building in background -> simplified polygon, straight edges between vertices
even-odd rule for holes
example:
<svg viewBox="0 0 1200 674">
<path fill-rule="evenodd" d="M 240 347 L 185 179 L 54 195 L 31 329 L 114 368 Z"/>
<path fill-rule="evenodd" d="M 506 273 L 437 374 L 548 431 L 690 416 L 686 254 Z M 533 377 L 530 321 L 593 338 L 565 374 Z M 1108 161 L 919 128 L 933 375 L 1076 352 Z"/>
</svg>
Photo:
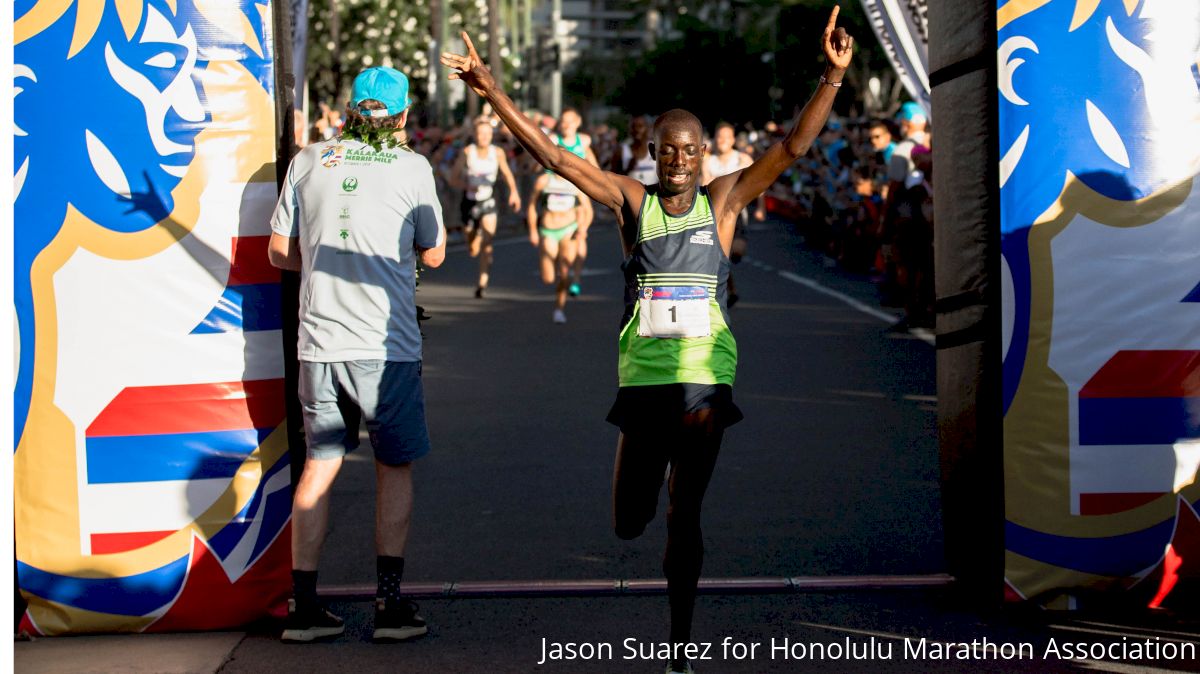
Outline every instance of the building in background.
<svg viewBox="0 0 1200 674">
<path fill-rule="evenodd" d="M 563 107 L 561 73 L 568 73 L 581 64 L 593 61 L 608 61 L 615 65 L 625 58 L 638 55 L 652 48 L 659 39 L 672 34 L 670 23 L 656 10 L 630 0 L 553 0 L 537 3 L 533 10 L 534 42 L 525 60 L 529 65 L 529 104 L 556 115 Z M 581 110 L 589 120 L 601 117 L 612 111 L 601 101 L 592 101 Z M 556 14 L 561 17 L 554 31 Z M 557 85 L 555 81 L 556 69 L 559 73 Z"/>
</svg>

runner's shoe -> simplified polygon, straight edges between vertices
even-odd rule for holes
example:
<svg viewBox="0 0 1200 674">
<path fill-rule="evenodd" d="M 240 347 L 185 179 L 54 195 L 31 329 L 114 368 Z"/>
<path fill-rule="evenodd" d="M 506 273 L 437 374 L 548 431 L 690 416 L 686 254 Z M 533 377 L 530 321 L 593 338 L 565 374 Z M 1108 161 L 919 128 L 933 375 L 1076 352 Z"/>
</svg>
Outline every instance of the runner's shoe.
<svg viewBox="0 0 1200 674">
<path fill-rule="evenodd" d="M 393 607 L 389 607 L 385 598 L 377 598 L 374 624 L 373 641 L 378 642 L 396 642 L 410 640 L 427 634 L 428 628 L 426 622 L 415 612 L 419 609 L 413 601 L 403 601 Z"/>
<path fill-rule="evenodd" d="M 569 284 L 568 293 L 571 296 L 578 296 L 581 292 L 581 286 L 578 282 Z"/>
<path fill-rule="evenodd" d="M 281 641 L 288 643 L 306 643 L 316 640 L 339 636 L 343 633 L 344 627 L 342 619 L 319 606 L 306 607 L 299 610 L 294 599 L 289 599 L 288 608 L 288 615 L 284 630 L 281 636 Z"/>
<path fill-rule="evenodd" d="M 567 321 L 564 311 L 561 309 L 555 309 L 553 316 L 553 322 L 557 324 L 565 324 Z"/>
<path fill-rule="evenodd" d="M 478 299 L 483 299 L 485 289 L 480 285 L 475 291 L 474 296 Z"/>
</svg>

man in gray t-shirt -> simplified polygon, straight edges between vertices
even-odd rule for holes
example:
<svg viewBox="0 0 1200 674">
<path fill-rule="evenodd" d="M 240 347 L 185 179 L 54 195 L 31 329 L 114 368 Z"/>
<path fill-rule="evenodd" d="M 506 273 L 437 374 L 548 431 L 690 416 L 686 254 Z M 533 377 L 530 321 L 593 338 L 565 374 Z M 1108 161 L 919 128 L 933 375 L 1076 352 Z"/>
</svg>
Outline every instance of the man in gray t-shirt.
<svg viewBox="0 0 1200 674">
<path fill-rule="evenodd" d="M 301 272 L 299 323 L 299 387 L 308 455 L 294 497 L 292 530 L 294 596 L 282 640 L 306 642 L 343 633 L 342 620 L 320 607 L 316 594 L 317 564 L 329 517 L 329 491 L 346 453 L 357 445 L 357 428 L 348 428 L 337 405 L 339 394 L 349 398 L 362 411 L 375 453 L 377 476 L 376 536 L 378 581 L 374 638 L 378 641 L 399 641 L 423 635 L 428 630 L 413 604 L 399 595 L 412 502 L 412 462 L 430 451 L 421 381 L 421 340 L 414 297 L 416 260 L 430 268 L 439 266 L 445 258 L 445 229 L 429 161 L 394 140 L 407 121 L 408 83 L 404 74 L 390 68 L 370 68 L 356 78 L 346 126 L 341 136 L 303 148 L 292 162 L 271 222 L 270 259 L 275 266 Z"/>
</svg>

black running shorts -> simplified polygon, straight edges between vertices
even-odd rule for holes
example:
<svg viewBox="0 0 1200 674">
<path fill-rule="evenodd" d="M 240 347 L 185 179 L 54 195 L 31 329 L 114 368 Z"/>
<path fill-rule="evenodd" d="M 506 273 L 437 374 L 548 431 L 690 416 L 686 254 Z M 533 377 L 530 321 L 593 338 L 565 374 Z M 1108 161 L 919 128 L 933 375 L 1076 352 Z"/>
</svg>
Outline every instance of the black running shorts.
<svg viewBox="0 0 1200 674">
<path fill-rule="evenodd" d="M 725 384 L 710 385 L 687 383 L 622 387 L 618 389 L 617 397 L 605 420 L 617 426 L 623 431 L 638 430 L 649 426 L 659 428 L 686 415 L 707 408 L 715 410 L 717 426 L 723 429 L 738 423 L 745 417 L 733 401 L 732 386 Z"/>
</svg>

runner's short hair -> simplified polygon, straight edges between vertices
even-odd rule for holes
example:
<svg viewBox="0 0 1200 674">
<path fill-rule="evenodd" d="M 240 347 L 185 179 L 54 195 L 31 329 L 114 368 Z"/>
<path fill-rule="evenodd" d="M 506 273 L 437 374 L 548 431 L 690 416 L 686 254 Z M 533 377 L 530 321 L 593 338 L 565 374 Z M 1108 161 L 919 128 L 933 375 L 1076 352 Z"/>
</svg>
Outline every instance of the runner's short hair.
<svg viewBox="0 0 1200 674">
<path fill-rule="evenodd" d="M 694 114 L 682 109 L 676 108 L 667 111 L 658 116 L 653 123 L 652 132 L 653 137 L 657 138 L 661 129 L 668 126 L 687 125 L 693 127 L 698 137 L 703 138 L 704 134 L 703 130 L 703 126 L 700 121 Z"/>
</svg>

